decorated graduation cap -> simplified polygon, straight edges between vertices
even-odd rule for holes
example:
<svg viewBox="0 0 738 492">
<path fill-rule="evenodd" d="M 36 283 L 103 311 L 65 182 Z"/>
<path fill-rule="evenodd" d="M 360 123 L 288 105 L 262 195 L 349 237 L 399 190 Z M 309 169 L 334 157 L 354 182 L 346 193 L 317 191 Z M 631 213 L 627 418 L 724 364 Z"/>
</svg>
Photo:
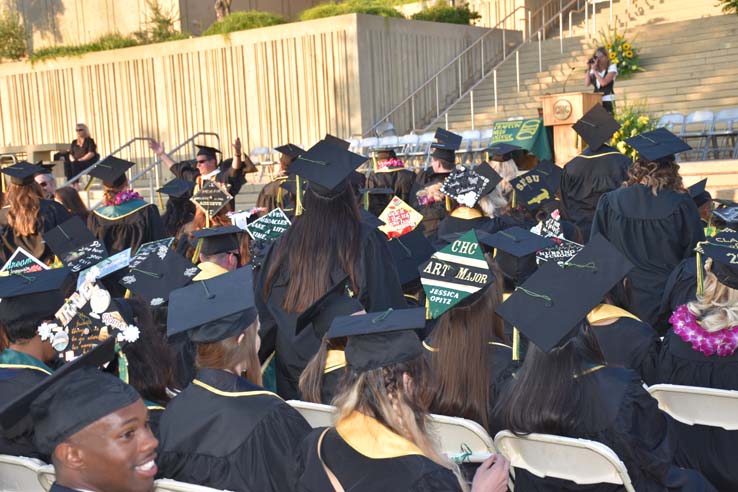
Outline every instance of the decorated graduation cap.
<svg viewBox="0 0 738 492">
<path fill-rule="evenodd" d="M 204 145 L 199 145 L 195 144 L 197 151 L 196 156 L 203 156 L 209 159 L 218 160 L 216 155 L 221 153 L 221 151 L 213 147 L 208 146 Z"/>
<path fill-rule="evenodd" d="M 580 324 L 591 310 L 601 302 L 606 293 L 628 273 L 632 266 L 619 251 L 600 235 L 596 235 L 581 252 L 568 263 L 560 266 L 553 262 L 547 262 L 522 285 L 517 287 L 511 296 L 497 308 L 497 313 L 525 335 L 543 351 L 548 352 L 563 345 L 578 333 Z"/>
<path fill-rule="evenodd" d="M 738 204 L 727 200 L 713 199 L 714 202 L 718 203 L 718 207 L 713 211 L 713 215 L 717 217 L 733 228 L 738 227 Z"/>
<path fill-rule="evenodd" d="M 698 253 L 698 260 L 701 264 L 705 257 L 712 259 L 711 271 L 717 278 L 719 282 L 733 289 L 738 289 L 738 233 L 732 232 L 721 232 L 707 241 L 699 243 L 696 249 Z M 702 269 L 698 269 L 698 287 L 700 294 L 702 291 Z"/>
<path fill-rule="evenodd" d="M 19 274 L 12 274 L 0 278 L 0 320 L 7 325 L 29 318 L 42 319 L 47 318 L 51 319 L 60 307 L 64 304 L 66 292 L 72 281 L 70 269 L 66 268 L 59 268 Z"/>
<path fill-rule="evenodd" d="M 94 167 L 90 169 L 89 174 L 93 177 L 102 180 L 104 185 L 112 187 L 116 187 L 122 185 L 126 178 L 125 174 L 130 168 L 134 166 L 133 162 L 128 161 L 112 156 L 108 156 Z"/>
<path fill-rule="evenodd" d="M 466 233 L 447 246 L 432 255 L 429 261 L 419 267 L 421 279 L 428 303 L 428 318 L 435 319 L 470 296 L 480 291 L 494 281 L 494 276 L 488 265 L 477 237 L 476 232 L 472 230 Z"/>
<path fill-rule="evenodd" d="M 549 175 L 544 174 L 536 169 L 534 169 L 526 173 L 513 179 L 510 182 L 513 187 L 513 198 L 514 206 L 521 206 L 531 211 L 536 210 L 546 203 L 555 199 L 555 191 L 549 187 L 550 180 Z"/>
<path fill-rule="evenodd" d="M 274 150 L 288 157 L 293 160 L 294 160 L 306 151 L 295 144 L 287 143 L 287 144 L 277 147 L 276 146 Z"/>
<path fill-rule="evenodd" d="M 180 198 L 192 192 L 195 186 L 195 182 L 178 178 L 176 178 L 164 184 L 164 185 L 157 190 L 158 193 L 162 193 L 174 198 Z"/>
<path fill-rule="evenodd" d="M 93 266 L 109 256 L 103 243 L 95 237 L 78 216 L 73 217 L 43 234 L 44 241 L 59 259 L 75 273 Z"/>
<path fill-rule="evenodd" d="M 222 227 L 217 227 L 199 230 L 193 233 L 194 238 L 201 240 L 200 253 L 206 256 L 233 251 L 239 251 L 240 247 L 239 236 L 243 231 L 238 226 L 226 226 Z"/>
<path fill-rule="evenodd" d="M 220 183 L 212 180 L 204 180 L 198 191 L 194 194 L 190 200 L 194 203 L 207 215 L 208 219 L 212 218 L 234 198 L 229 194 Z"/>
<path fill-rule="evenodd" d="M 502 162 L 512 159 L 514 152 L 523 150 L 525 150 L 518 146 L 501 142 L 491 144 L 486 150 L 488 157 L 488 161 L 490 160 Z"/>
<path fill-rule="evenodd" d="M 463 168 L 454 169 L 445 180 L 441 188 L 442 192 L 455 200 L 461 205 L 471 208 L 475 206 L 481 197 L 485 196 L 494 190 L 497 185 L 502 179 L 489 165 L 484 164 L 476 167 L 474 170 Z"/>
<path fill-rule="evenodd" d="M 423 353 L 422 343 L 415 330 L 423 329 L 425 325 L 425 310 L 420 308 L 395 310 L 391 308 L 386 311 L 352 316 L 341 316 L 334 319 L 327 334 L 327 338 L 348 337 L 345 352 L 347 366 L 357 372 L 364 372 L 417 358 Z"/>
<path fill-rule="evenodd" d="M 581 137 L 593 151 L 598 150 L 605 142 L 609 141 L 612 136 L 621 126 L 603 106 L 598 104 L 593 107 L 573 125 L 573 128 Z"/>
<path fill-rule="evenodd" d="M 308 325 L 312 324 L 315 335 L 320 338 L 327 333 L 333 320 L 339 316 L 349 315 L 364 310 L 363 306 L 358 300 L 351 297 L 347 292 L 347 283 L 349 279 L 348 275 L 344 275 L 342 279 L 337 282 L 322 296 L 297 317 L 295 335 L 299 335 Z"/>
<path fill-rule="evenodd" d="M 434 150 L 431 154 L 432 157 L 448 162 L 453 163 L 455 162 L 455 151 L 459 149 L 461 145 L 462 139 L 461 135 L 456 134 L 447 130 L 441 128 L 437 128 L 435 135 L 436 142 L 432 143 L 431 146 Z"/>
<path fill-rule="evenodd" d="M 635 136 L 626 140 L 626 143 L 635 149 L 638 153 L 641 159 L 654 162 L 666 163 L 674 160 L 674 155 L 691 149 L 691 146 L 665 128 L 658 128 L 658 129 Z"/>
<path fill-rule="evenodd" d="M 157 251 L 130 269 L 126 275 L 118 283 L 147 300 L 151 306 L 158 306 L 167 302 L 172 291 L 188 285 L 200 270 L 188 260 L 168 247 L 162 245 Z"/>
<path fill-rule="evenodd" d="M 208 343 L 223 340 L 241 333 L 253 323 L 257 317 L 253 288 L 253 272 L 251 266 L 245 266 L 210 279 L 200 281 L 174 291 L 170 294 L 167 324 L 167 336 L 171 337 L 177 333 L 188 332 L 191 340 L 200 343 Z"/>
<path fill-rule="evenodd" d="M 520 227 L 508 228 L 491 235 L 487 235 L 481 238 L 485 244 L 496 249 L 495 260 L 504 276 L 516 285 L 523 283 L 537 269 L 536 252 L 557 244 L 552 239 L 543 237 Z"/>
<path fill-rule="evenodd" d="M 432 245 L 425 236 L 422 226 L 421 226 L 401 236 L 392 238 L 388 243 L 389 248 L 398 273 L 401 285 L 405 285 L 419 278 L 420 277 L 419 266 L 428 261 L 435 252 L 435 250 Z"/>
<path fill-rule="evenodd" d="M 11 183 L 22 186 L 27 185 L 34 182 L 34 177 L 38 174 L 43 174 L 45 171 L 42 166 L 32 164 L 26 161 L 22 161 L 9 166 L 2 168 L 2 173 L 7 174 L 11 179 Z"/>
<path fill-rule="evenodd" d="M 711 200 L 712 198 L 709 192 L 706 191 L 707 177 L 689 187 L 688 192 L 698 208 Z"/>
<path fill-rule="evenodd" d="M 423 216 L 399 197 L 393 196 L 389 203 L 378 217 L 384 224 L 377 227 L 390 239 L 404 235 L 416 229 L 423 219 Z"/>
<path fill-rule="evenodd" d="M 541 160 L 535 169 L 539 174 L 544 176 L 545 186 L 554 196 L 560 187 L 562 172 L 562 168 L 555 164 L 550 160 Z"/>
<path fill-rule="evenodd" d="M 289 172 L 309 181 L 310 185 L 317 194 L 325 196 L 331 196 L 341 191 L 341 186 L 354 171 L 358 167 L 367 160 L 366 157 L 356 154 L 333 144 L 326 140 L 322 140 L 309 149 L 306 153 L 302 154 L 290 165 Z"/>
<path fill-rule="evenodd" d="M 81 430 L 108 415 L 137 402 L 142 398 L 135 389 L 113 375 L 101 371 L 96 368 L 113 360 L 121 347 L 114 338 L 110 338 L 89 352 L 62 367 L 17 398 L 0 408 L 0 426 L 7 431 L 30 412 L 34 425 L 34 441 L 37 448 L 44 454 L 51 455 L 57 446 Z"/>
</svg>

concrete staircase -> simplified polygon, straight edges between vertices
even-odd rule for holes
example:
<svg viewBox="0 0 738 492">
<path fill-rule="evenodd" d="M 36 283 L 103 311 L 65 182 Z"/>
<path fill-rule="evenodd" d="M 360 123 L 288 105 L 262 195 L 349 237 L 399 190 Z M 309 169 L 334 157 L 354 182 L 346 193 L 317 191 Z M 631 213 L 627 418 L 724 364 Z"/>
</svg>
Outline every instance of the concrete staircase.
<svg viewBox="0 0 738 492">
<path fill-rule="evenodd" d="M 655 116 L 674 111 L 686 113 L 700 109 L 716 110 L 738 106 L 738 17 L 722 15 L 712 0 L 633 0 L 629 11 L 625 0 L 613 4 L 613 24 L 620 32 L 629 25 L 628 35 L 640 52 L 640 59 L 645 71 L 636 74 L 627 80 L 616 80 L 615 91 L 619 102 L 646 101 L 648 110 Z M 536 116 L 540 95 L 563 92 L 565 80 L 567 91 L 586 90 L 583 83 L 586 61 L 594 50 L 596 39 L 584 36 L 583 14 L 574 18 L 573 34 L 580 33 L 569 38 L 566 30 L 562 54 L 559 39 L 549 39 L 541 43 L 543 71 L 538 71 L 538 43 L 525 46 L 520 53 L 520 93 L 517 89 L 515 59 L 511 59 L 498 70 L 497 78 L 498 104 L 495 112 L 493 78 L 489 77 L 474 90 L 474 127 L 487 127 L 494 121 L 520 116 Z M 448 112 L 449 128 L 459 130 L 472 128 L 471 100 L 469 95 Z M 597 28 L 607 28 L 610 15 L 608 8 L 598 8 Z"/>
</svg>

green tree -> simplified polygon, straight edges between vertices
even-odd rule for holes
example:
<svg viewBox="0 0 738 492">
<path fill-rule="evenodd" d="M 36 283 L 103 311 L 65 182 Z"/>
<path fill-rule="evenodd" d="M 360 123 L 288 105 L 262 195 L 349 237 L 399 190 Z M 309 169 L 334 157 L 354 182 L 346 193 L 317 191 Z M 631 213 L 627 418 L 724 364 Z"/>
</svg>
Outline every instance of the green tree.
<svg viewBox="0 0 738 492">
<path fill-rule="evenodd" d="M 0 58 L 14 60 L 18 60 L 27 55 L 27 45 L 25 31 L 21 23 L 17 13 L 8 9 L 4 9 L 0 14 Z"/>
<path fill-rule="evenodd" d="M 718 6 L 722 5 L 722 11 L 727 14 L 732 13 L 738 14 L 738 0 L 719 0 Z"/>
</svg>

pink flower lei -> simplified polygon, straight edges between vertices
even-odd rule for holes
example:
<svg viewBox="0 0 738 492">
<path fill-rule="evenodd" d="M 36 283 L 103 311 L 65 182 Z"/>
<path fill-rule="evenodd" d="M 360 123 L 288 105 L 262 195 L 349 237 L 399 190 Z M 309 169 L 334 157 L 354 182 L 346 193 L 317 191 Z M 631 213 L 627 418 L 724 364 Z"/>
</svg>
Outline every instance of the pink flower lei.
<svg viewBox="0 0 738 492">
<path fill-rule="evenodd" d="M 117 193 L 111 203 L 106 203 L 106 205 L 120 205 L 129 201 L 138 199 L 142 199 L 141 195 L 140 195 L 135 191 L 131 189 L 127 189 Z"/>
<path fill-rule="evenodd" d="M 395 158 L 388 158 L 390 159 L 377 160 L 377 169 L 385 169 L 404 168 L 404 164 L 402 160 Z"/>
<path fill-rule="evenodd" d="M 707 356 L 716 355 L 723 357 L 732 355 L 738 347 L 738 326 L 727 328 L 714 332 L 709 332 L 699 325 L 695 316 L 690 312 L 686 304 L 678 307 L 669 319 L 675 333 L 684 341 L 691 344 L 692 348 Z"/>
</svg>

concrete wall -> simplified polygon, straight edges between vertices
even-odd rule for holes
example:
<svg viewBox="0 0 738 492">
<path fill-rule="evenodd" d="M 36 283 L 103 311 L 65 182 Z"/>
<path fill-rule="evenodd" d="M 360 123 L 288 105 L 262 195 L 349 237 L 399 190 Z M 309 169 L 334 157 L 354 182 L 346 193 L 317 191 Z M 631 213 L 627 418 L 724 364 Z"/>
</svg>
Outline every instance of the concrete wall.
<svg viewBox="0 0 738 492">
<path fill-rule="evenodd" d="M 0 147 L 70 142 L 76 121 L 88 123 L 103 155 L 136 135 L 163 138 L 169 148 L 198 131 L 213 131 L 222 135 L 221 147 L 230 154 L 229 142 L 240 135 L 246 148 L 277 145 L 289 141 L 307 146 L 328 133 L 346 137 L 361 133 L 457 53 L 487 30 L 479 28 L 380 18 L 372 16 L 344 16 L 247 31 L 98 53 L 37 63 L 9 63 L 0 65 Z M 143 143 L 121 157 L 151 156 Z M 440 87 L 441 98 L 458 88 L 450 83 Z"/>
</svg>

